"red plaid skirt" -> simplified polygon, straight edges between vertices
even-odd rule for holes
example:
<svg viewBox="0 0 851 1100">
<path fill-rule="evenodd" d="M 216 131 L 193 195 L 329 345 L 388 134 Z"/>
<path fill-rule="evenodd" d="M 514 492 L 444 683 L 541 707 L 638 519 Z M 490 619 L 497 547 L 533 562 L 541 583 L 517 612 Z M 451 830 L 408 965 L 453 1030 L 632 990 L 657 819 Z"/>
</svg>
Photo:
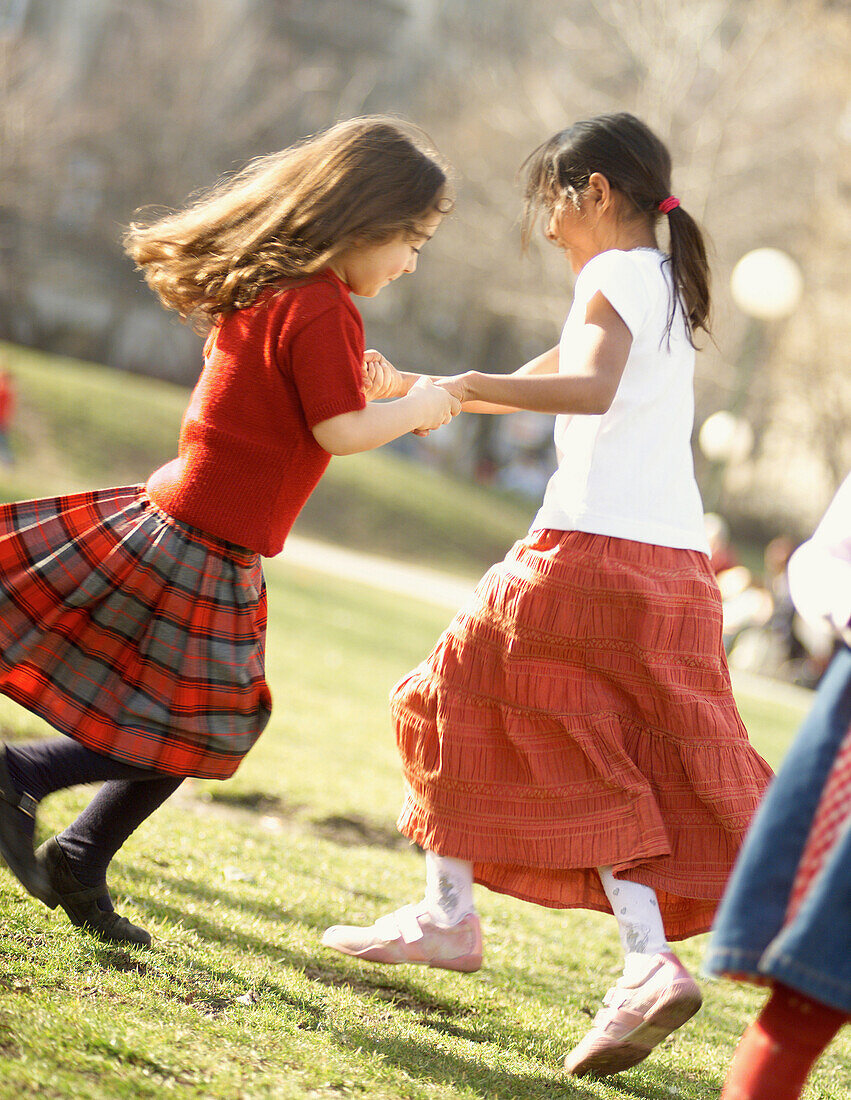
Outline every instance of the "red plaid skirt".
<svg viewBox="0 0 851 1100">
<path fill-rule="evenodd" d="M 707 930 L 749 823 L 773 773 L 750 745 L 734 701 L 721 639 L 721 603 L 706 555 L 580 532 L 538 531 L 521 542 L 481 580 L 472 603 L 460 611 L 427 660 L 396 687 L 392 702 L 408 793 L 398 827 L 424 848 L 474 862 L 476 880 L 492 889 L 552 907 L 581 907 L 611 912 L 595 868 L 603 866 L 656 889 L 669 938 L 678 939 Z"/>
<path fill-rule="evenodd" d="M 134 486 L 3 505 L 0 509 L 0 691 L 96 752 L 174 775 L 227 779 L 259 736 L 269 719 L 272 701 L 264 676 L 266 593 L 259 555 L 181 524 L 152 505 L 140 487 Z"/>
</svg>

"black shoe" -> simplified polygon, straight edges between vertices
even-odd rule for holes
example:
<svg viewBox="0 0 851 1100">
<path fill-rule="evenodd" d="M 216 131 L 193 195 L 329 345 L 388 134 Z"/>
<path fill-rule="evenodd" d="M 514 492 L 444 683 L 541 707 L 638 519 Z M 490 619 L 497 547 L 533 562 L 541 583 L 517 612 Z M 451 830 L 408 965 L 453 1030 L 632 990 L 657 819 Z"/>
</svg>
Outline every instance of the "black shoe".
<svg viewBox="0 0 851 1100">
<path fill-rule="evenodd" d="M 12 784 L 7 767 L 5 747 L 0 756 L 0 856 L 28 892 L 42 901 L 51 892 L 45 872 L 37 863 L 33 849 L 34 818 L 38 803 L 31 795 L 18 792 Z"/>
<path fill-rule="evenodd" d="M 61 906 L 75 926 L 82 928 L 107 943 L 129 944 L 139 946 L 151 946 L 151 937 L 149 933 L 113 911 L 104 912 L 97 904 L 98 898 L 109 897 L 106 885 L 95 887 L 86 887 L 76 877 L 64 852 L 54 836 L 41 845 L 35 853 L 35 860 L 46 875 L 48 883 L 48 896 L 42 900 L 52 909 Z"/>
</svg>

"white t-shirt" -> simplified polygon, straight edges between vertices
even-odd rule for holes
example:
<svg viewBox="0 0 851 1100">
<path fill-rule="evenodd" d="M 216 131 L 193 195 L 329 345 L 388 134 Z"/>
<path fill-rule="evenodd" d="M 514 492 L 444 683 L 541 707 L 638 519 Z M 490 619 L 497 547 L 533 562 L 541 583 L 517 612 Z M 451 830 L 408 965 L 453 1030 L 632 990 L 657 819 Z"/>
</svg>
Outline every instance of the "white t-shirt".
<svg viewBox="0 0 851 1100">
<path fill-rule="evenodd" d="M 664 546 L 710 552 L 704 528 L 703 507 L 695 479 L 691 439 L 694 416 L 693 376 L 695 355 L 679 308 L 668 340 L 666 329 L 673 289 L 665 254 L 649 248 L 628 251 L 612 250 L 597 255 L 586 264 L 576 280 L 573 303 L 562 332 L 559 351 L 560 370 L 570 371 L 575 335 L 584 324 L 587 304 L 599 290 L 630 329 L 632 344 L 615 399 L 603 415 L 558 415 L 554 434 L 559 466 L 547 485 L 543 503 L 531 527 L 578 530 Z"/>
</svg>

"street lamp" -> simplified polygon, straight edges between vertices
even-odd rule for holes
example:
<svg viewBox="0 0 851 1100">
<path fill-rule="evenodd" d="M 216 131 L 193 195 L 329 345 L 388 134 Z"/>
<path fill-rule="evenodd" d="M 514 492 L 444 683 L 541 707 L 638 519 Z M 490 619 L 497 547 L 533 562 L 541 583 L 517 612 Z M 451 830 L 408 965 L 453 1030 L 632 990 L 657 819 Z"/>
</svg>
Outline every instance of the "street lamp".
<svg viewBox="0 0 851 1100">
<path fill-rule="evenodd" d="M 743 461 L 751 451 L 753 444 L 753 430 L 741 414 L 767 325 L 785 318 L 793 313 L 803 293 L 803 278 L 797 263 L 781 249 L 765 247 L 750 251 L 740 258 L 731 275 L 731 292 L 735 303 L 749 320 L 734 370 L 734 383 L 727 409 L 712 414 L 702 425 L 698 438 L 701 450 L 713 466 L 713 474 L 707 494 L 709 510 L 717 510 L 722 494 L 726 472 L 731 463 Z"/>
</svg>

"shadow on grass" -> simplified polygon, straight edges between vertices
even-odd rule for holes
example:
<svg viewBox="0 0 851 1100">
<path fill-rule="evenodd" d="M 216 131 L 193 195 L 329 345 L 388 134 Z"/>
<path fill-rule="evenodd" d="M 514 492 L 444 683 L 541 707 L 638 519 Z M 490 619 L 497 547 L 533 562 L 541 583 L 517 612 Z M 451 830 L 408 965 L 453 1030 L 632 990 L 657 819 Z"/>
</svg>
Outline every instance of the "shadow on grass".
<svg viewBox="0 0 851 1100">
<path fill-rule="evenodd" d="M 548 1075 L 546 1069 L 539 1072 L 514 1072 L 485 1065 L 471 1057 L 467 1058 L 456 1052 L 424 1042 L 392 1036 L 383 1039 L 374 1032 L 358 1030 L 347 1032 L 347 1039 L 363 1051 L 376 1055 L 385 1063 L 401 1069 L 412 1079 L 425 1084 L 440 1084 L 468 1090 L 471 1095 L 494 1100 L 543 1100 L 557 1096 L 580 1100 L 593 1100 L 598 1094 L 559 1075 Z"/>
<path fill-rule="evenodd" d="M 196 812 L 212 811 L 224 815 L 250 816 L 259 815 L 275 818 L 283 824 L 294 822 L 302 830 L 311 832 L 342 847 L 370 846 L 393 850 L 406 850 L 412 847 L 411 842 L 397 831 L 395 827 L 361 814 L 332 814 L 318 818 L 303 817 L 306 804 L 292 802 L 261 790 L 233 791 L 227 788 L 204 792 L 200 795 L 193 794 L 191 788 L 181 797 L 181 805 Z"/>
<path fill-rule="evenodd" d="M 309 827 L 318 835 L 343 847 L 364 846 L 381 847 L 390 850 L 407 850 L 411 848 L 411 842 L 397 831 L 394 827 L 375 822 L 361 815 L 330 815 L 323 818 L 310 820 Z"/>
<path fill-rule="evenodd" d="M 210 943 L 236 943 L 239 948 L 302 972 L 313 982 L 329 988 L 346 987 L 360 994 L 375 998 L 400 1010 L 414 1013 L 420 1018 L 417 1022 L 437 1033 L 480 1044 L 492 1043 L 496 1033 L 502 1043 L 532 1060 L 538 1060 L 546 1036 L 499 1021 L 497 1012 L 481 1018 L 480 1027 L 459 1023 L 479 1011 L 452 998 L 440 998 L 422 988 L 403 970 L 396 972 L 388 968 L 371 968 L 354 960 L 346 960 L 321 946 L 317 937 L 315 952 L 300 950 L 241 931 L 237 933 L 225 923 L 224 910 L 228 907 L 288 924 L 324 929 L 331 921 L 327 913 L 320 915 L 281 911 L 280 906 L 257 899 L 247 900 L 235 896 L 227 890 L 169 875 L 155 875 L 135 868 L 131 876 L 152 883 L 167 882 L 175 891 L 223 910 L 222 924 L 154 898 L 137 897 L 136 901 L 159 919 L 184 927 Z M 527 983 L 533 975 L 525 973 Z M 524 976 L 518 970 L 518 982 Z"/>
<path fill-rule="evenodd" d="M 305 809 L 305 804 L 291 802 L 277 795 L 258 790 L 235 791 L 227 787 L 220 787 L 201 795 L 189 794 L 183 796 L 182 805 L 194 801 L 204 808 L 212 806 L 217 808 L 232 809 L 243 812 L 277 816 L 283 820 L 295 817 Z"/>
<path fill-rule="evenodd" d="M 300 972 L 319 987 L 346 988 L 418 1017 L 417 1022 L 436 1032 L 481 1044 L 493 1043 L 494 1029 L 503 1042 L 531 1058 L 537 1058 L 547 1036 L 499 1022 L 497 1014 L 489 1014 L 478 1027 L 462 1023 L 478 1010 L 452 995 L 440 996 L 418 985 L 409 973 L 383 968 L 370 969 L 357 961 L 344 959 L 322 947 L 317 939 L 316 952 L 296 949 L 241 931 L 235 934 L 231 927 L 154 899 L 137 899 L 157 918 L 183 927 L 210 943 L 236 944 L 238 948 Z M 186 892 L 210 902 L 221 901 L 232 905 L 234 899 L 225 891 L 219 891 L 204 885 L 177 880 L 176 885 Z M 276 985 L 269 990 L 293 1007 L 304 1011 L 305 1003 Z M 306 1026 L 324 1026 L 326 1007 L 324 1000 L 321 1007 L 311 1006 L 312 1020 Z M 211 976 L 245 983 L 244 979 L 226 969 L 210 965 Z M 259 908 L 280 917 L 277 908 L 260 903 Z M 155 878 L 138 871 L 140 877 Z M 245 905 L 249 911 L 255 906 Z"/>
<path fill-rule="evenodd" d="M 254 984 L 242 973 L 230 967 L 182 959 L 180 965 L 187 970 L 187 974 L 177 974 L 162 965 L 164 960 L 153 951 L 150 955 L 150 961 L 139 960 L 127 952 L 103 948 L 95 950 L 96 959 L 104 969 L 132 972 L 151 977 L 159 974 L 168 980 L 168 998 L 194 1007 L 207 1016 L 217 1015 L 239 1004 L 247 1006 L 266 996 L 296 1011 L 301 1018 L 298 1025 L 313 1029 L 325 1026 L 326 1018 L 325 1006 L 308 996 L 297 996 L 269 978 Z M 211 978 L 219 985 L 211 989 Z M 227 986 L 228 993 L 221 992 Z"/>
<path fill-rule="evenodd" d="M 312 982 L 329 987 L 348 987 L 399 1007 L 422 1013 L 438 1012 L 450 1016 L 462 1016 L 471 1011 L 453 1000 L 438 998 L 429 993 L 411 988 L 410 980 L 401 975 L 398 980 L 388 977 L 386 970 L 376 971 L 375 977 L 360 975 L 352 968 L 358 965 L 332 959 L 326 963 L 322 956 L 330 953 L 317 942 L 317 952 L 300 951 L 241 931 L 236 933 L 230 928 L 154 899 L 137 899 L 152 915 L 192 931 L 210 943 L 230 944 L 304 973 Z M 226 893 L 203 887 L 188 889 L 186 881 L 180 881 L 180 885 L 190 893 L 196 893 L 207 901 L 220 899 L 234 905 L 234 900 Z M 226 969 L 220 971 L 211 966 L 211 973 L 230 976 L 232 972 Z M 273 915 L 280 917 L 280 911 L 270 906 Z M 283 993 L 284 1000 L 289 1000 L 289 995 Z"/>
<path fill-rule="evenodd" d="M 125 973 L 136 973 L 143 976 L 147 975 L 149 968 L 147 961 L 127 951 L 113 948 L 101 948 L 96 951 L 96 957 L 103 968 Z"/>
<path fill-rule="evenodd" d="M 168 946 L 145 953 L 97 946 L 94 954 L 104 969 L 137 973 L 149 981 L 164 978 L 163 996 L 193 1007 L 201 1014 L 212 1018 L 258 999 L 295 1013 L 300 1030 L 327 1032 L 341 1050 L 356 1048 L 381 1059 L 423 1085 L 438 1084 L 467 1090 L 470 1096 L 487 1100 L 541 1100 L 558 1096 L 570 1100 L 591 1100 L 601 1095 L 595 1085 L 559 1076 L 552 1052 L 552 1036 L 545 1031 L 532 1031 L 514 1026 L 498 1005 L 487 1013 L 450 992 L 446 997 L 418 986 L 410 974 L 366 970 L 357 962 L 318 959 L 309 951 L 290 948 L 228 928 L 224 913 L 220 924 L 151 899 L 149 908 L 163 919 L 183 925 L 207 941 L 262 956 L 309 978 L 310 985 L 295 991 L 283 976 L 281 981 L 267 975 L 253 983 L 241 966 L 190 953 L 173 960 Z M 683 1095 L 684 1077 L 689 1081 L 688 1095 L 705 1100 L 717 1097 L 720 1083 L 693 1072 L 676 1072 L 665 1063 L 665 1047 L 658 1050 L 653 1063 L 606 1083 L 627 1100 L 668 1100 L 673 1095 Z M 358 1025 L 340 1027 L 334 1007 L 325 990 L 342 987 L 383 1002 L 401 1013 L 387 1029 Z M 529 1069 L 505 1069 L 501 1063 L 509 1055 L 531 1064 Z M 458 1041 L 481 1047 L 481 1054 L 458 1051 Z M 424 1032 L 421 1040 L 409 1033 L 420 1028 Z M 205 897 L 219 893 L 202 887 Z M 400 1024 L 408 1034 L 398 1035 Z M 642 1080 L 629 1078 L 640 1072 Z"/>
<path fill-rule="evenodd" d="M 165 883 L 185 897 L 222 908 L 220 923 L 151 896 L 135 896 L 139 905 L 161 920 L 186 928 L 211 944 L 231 945 L 304 974 L 318 989 L 299 996 L 280 983 L 266 979 L 253 988 L 236 969 L 194 959 L 189 965 L 198 977 L 179 978 L 175 992 L 180 1000 L 198 1005 L 200 1012 L 215 1013 L 232 1005 L 234 998 L 212 995 L 207 988 L 211 978 L 239 991 L 267 994 L 300 1014 L 299 1028 L 334 1031 L 348 1044 L 376 1053 L 418 1081 L 467 1087 L 472 1095 L 500 1100 L 538 1100 L 545 1097 L 590 1098 L 600 1094 L 566 1077 L 503 1071 L 445 1048 L 454 1040 L 509 1050 L 533 1063 L 549 1057 L 542 1052 L 550 1045 L 552 1036 L 514 1026 L 510 1020 L 501 1020 L 499 1007 L 487 1014 L 451 995 L 440 996 L 419 986 L 409 973 L 365 969 L 363 964 L 334 956 L 317 942 L 315 953 L 235 930 L 227 924 L 227 907 L 287 924 L 323 928 L 331 921 L 327 913 L 284 912 L 279 905 L 258 899 L 247 899 L 201 882 L 129 868 L 129 878 L 152 885 Z M 409 1022 L 434 1034 L 432 1043 L 359 1029 L 337 1031 L 332 1006 L 321 989 L 344 987 L 416 1017 Z M 664 1047 L 640 1070 L 643 1080 L 629 1080 L 633 1072 L 609 1081 L 623 1097 L 639 1100 L 664 1100 L 680 1094 L 686 1079 L 692 1095 L 716 1098 L 721 1084 L 693 1072 L 674 1071 L 666 1065 Z M 146 974 L 146 964 L 137 962 L 134 953 L 102 951 L 101 964 L 116 969 L 137 969 Z"/>
<path fill-rule="evenodd" d="M 159 918 L 182 926 L 210 943 L 235 943 L 237 947 L 304 974 L 316 987 L 345 988 L 415 1017 L 410 1023 L 435 1033 L 435 1045 L 401 1044 L 398 1039 L 379 1040 L 370 1031 L 369 1042 L 357 1032 L 351 1036 L 355 1046 L 371 1046 L 385 1058 L 407 1050 L 407 1060 L 399 1057 L 398 1067 L 424 1081 L 437 1079 L 477 1089 L 475 1094 L 495 1098 L 535 1098 L 555 1095 L 586 1097 L 593 1095 L 573 1084 L 565 1085 L 561 1078 L 549 1081 L 545 1076 L 504 1074 L 495 1082 L 492 1071 L 471 1060 L 446 1055 L 444 1040 L 458 1039 L 483 1046 L 499 1046 L 534 1062 L 541 1061 L 550 1036 L 525 1029 L 501 1019 L 499 1009 L 487 1014 L 451 995 L 440 996 L 419 986 L 411 975 L 382 968 L 364 970 L 364 964 L 332 957 L 326 961 L 318 941 L 316 954 L 282 945 L 240 931 L 237 935 L 227 926 L 152 899 L 146 903 Z M 317 990 L 318 1001 L 309 995 L 296 996 L 280 984 L 265 979 L 255 987 L 258 993 L 270 995 L 301 1014 L 300 1029 L 335 1031 L 333 1005 Z M 210 992 L 196 996 L 197 984 L 206 986 L 210 978 L 245 988 L 245 977 L 231 968 L 193 961 L 192 968 L 207 975 L 203 982 L 179 981 L 177 995 L 183 1001 L 194 999 L 209 1010 Z M 178 884 L 187 892 L 211 900 L 233 901 L 225 892 L 182 881 Z M 634 1096 L 655 1095 L 638 1091 Z M 217 1004 L 231 1003 L 217 998 Z"/>
<path fill-rule="evenodd" d="M 258 898 L 246 899 L 232 892 L 162 871 L 155 874 L 135 866 L 123 868 L 125 876 L 132 882 L 167 885 L 177 893 L 182 893 L 194 899 L 209 903 L 217 903 L 256 916 L 261 916 L 273 921 L 301 924 L 320 932 L 335 922 L 338 915 L 326 909 L 308 910 L 301 908 L 288 909 L 281 903 L 264 901 Z M 343 886 L 323 876 L 304 874 L 300 877 L 307 877 L 336 889 L 347 889 L 352 896 L 382 905 L 391 902 L 387 895 L 370 893 Z M 161 902 L 150 896 L 146 899 L 136 897 L 134 890 L 134 900 L 154 912 Z"/>
<path fill-rule="evenodd" d="M 615 1076 L 606 1080 L 617 1087 L 624 1097 L 635 1098 L 639 1100 L 662 1100 L 674 1096 L 682 1096 L 685 1082 L 691 1088 L 696 1088 L 700 1090 L 698 1094 L 702 1100 L 717 1100 L 721 1090 L 722 1080 L 713 1076 L 707 1077 L 697 1071 L 676 1069 L 665 1062 L 666 1052 L 663 1045 L 651 1054 L 651 1060 L 642 1064 L 641 1070 L 627 1071 L 626 1077 Z M 634 1072 L 639 1072 L 646 1077 L 652 1077 L 651 1084 L 629 1079 Z"/>
<path fill-rule="evenodd" d="M 556 1096 L 577 1100 L 599 1098 L 600 1092 L 590 1090 L 596 1082 L 591 1077 L 580 1081 L 557 1073 L 550 1077 L 545 1069 L 538 1073 L 516 1073 L 489 1066 L 455 1052 L 406 1038 L 376 1036 L 376 1032 L 356 1030 L 346 1033 L 349 1042 L 399 1068 L 413 1079 L 423 1082 L 466 1087 L 473 1095 L 492 1100 L 536 1100 Z M 722 1083 L 716 1078 L 707 1078 L 695 1072 L 684 1073 L 660 1063 L 644 1063 L 641 1071 L 644 1076 L 652 1076 L 652 1082 L 630 1080 L 633 1071 L 599 1080 L 610 1088 L 615 1088 L 622 1097 L 638 1100 L 668 1100 L 672 1096 L 680 1096 L 686 1080 L 691 1090 L 698 1089 L 701 1100 L 716 1100 Z M 435 1021 L 420 1021 L 424 1025 L 449 1035 L 467 1039 L 472 1037 L 462 1028 L 434 1026 Z M 664 1057 L 664 1049 L 655 1054 L 655 1058 Z M 492 1035 L 486 1041 L 493 1045 L 495 1041 Z M 516 1051 L 515 1044 L 504 1044 Z"/>
</svg>

